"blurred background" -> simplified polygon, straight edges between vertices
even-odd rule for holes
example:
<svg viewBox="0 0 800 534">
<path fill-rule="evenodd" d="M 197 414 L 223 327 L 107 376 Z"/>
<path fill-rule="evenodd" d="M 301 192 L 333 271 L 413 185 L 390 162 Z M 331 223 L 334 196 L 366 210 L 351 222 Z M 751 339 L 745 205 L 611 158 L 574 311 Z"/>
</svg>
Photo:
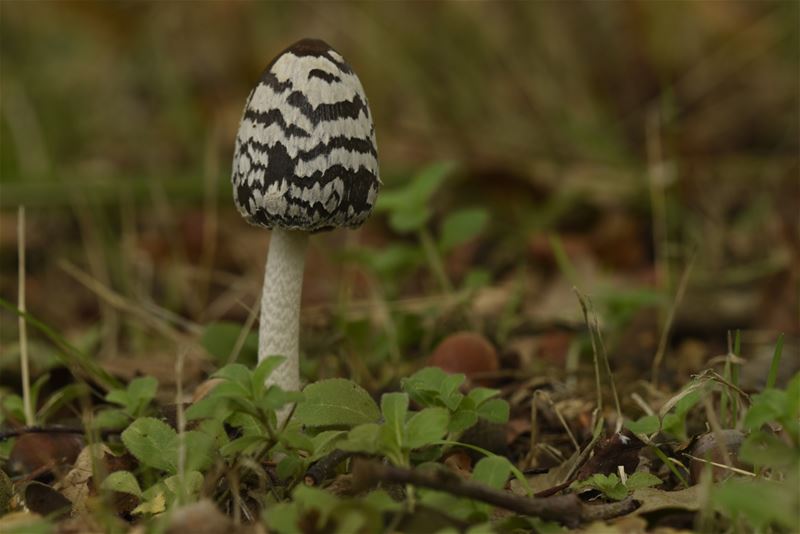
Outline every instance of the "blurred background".
<svg viewBox="0 0 800 534">
<path fill-rule="evenodd" d="M 362 229 L 314 236 L 305 280 L 302 347 L 307 357 L 306 377 L 350 375 L 377 389 L 421 364 L 441 337 L 460 329 L 481 331 L 498 347 L 502 372 L 530 375 L 552 368 L 562 372 L 590 353 L 574 285 L 593 299 L 613 363 L 634 378 L 650 378 L 656 352 L 664 353 L 663 377 L 674 385 L 727 351 L 727 333 L 741 328 L 745 360 L 768 364 L 778 332 L 786 332 L 787 365 L 797 365 L 800 310 L 798 119 L 799 5 L 795 2 L 629 2 L 399 3 L 159 2 L 1 2 L 0 7 L 0 208 L 0 297 L 17 303 L 17 207 L 26 206 L 27 310 L 121 378 L 150 373 L 169 383 L 177 347 L 189 347 L 187 375 L 192 380 L 228 359 L 255 357 L 255 315 L 270 232 L 247 226 L 234 210 L 229 180 L 233 141 L 246 97 L 272 56 L 302 37 L 319 37 L 338 50 L 361 77 L 376 123 L 385 200 Z M 6 310 L 0 316 L 0 383 L 17 384 L 17 318 Z M 48 336 L 34 327 L 29 334 L 34 375 L 63 366 Z M 757 370 L 748 375 L 754 388 L 766 372 Z"/>
</svg>

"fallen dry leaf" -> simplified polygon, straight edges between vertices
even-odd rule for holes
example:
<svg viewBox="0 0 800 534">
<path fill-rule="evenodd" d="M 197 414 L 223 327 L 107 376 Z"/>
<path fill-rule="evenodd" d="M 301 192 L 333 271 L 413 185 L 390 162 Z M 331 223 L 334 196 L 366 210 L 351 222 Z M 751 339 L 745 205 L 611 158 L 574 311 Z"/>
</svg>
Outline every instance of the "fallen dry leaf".
<svg viewBox="0 0 800 534">
<path fill-rule="evenodd" d="M 95 462 L 104 462 L 106 456 L 111 456 L 112 452 L 107 446 L 100 444 L 94 444 L 84 448 L 78 456 L 72 468 L 57 487 L 61 492 L 72 504 L 72 509 L 76 514 L 80 514 L 86 510 L 86 501 L 92 491 L 91 484 Z"/>
<path fill-rule="evenodd" d="M 57 470 L 62 466 L 66 467 L 74 462 L 83 447 L 83 438 L 76 434 L 64 434 L 30 433 L 19 436 L 16 440 L 9 456 L 8 465 L 11 472 L 22 474 L 40 473 L 44 471 Z"/>
</svg>

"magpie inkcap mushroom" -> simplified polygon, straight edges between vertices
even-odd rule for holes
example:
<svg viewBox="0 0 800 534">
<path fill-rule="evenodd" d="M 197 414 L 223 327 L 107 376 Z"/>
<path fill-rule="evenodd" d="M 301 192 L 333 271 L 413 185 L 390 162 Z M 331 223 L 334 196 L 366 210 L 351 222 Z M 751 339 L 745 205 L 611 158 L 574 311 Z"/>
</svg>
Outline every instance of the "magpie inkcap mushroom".
<svg viewBox="0 0 800 534">
<path fill-rule="evenodd" d="M 273 374 L 269 381 L 287 390 L 299 390 L 298 338 L 300 301 L 306 248 L 309 234 L 341 227 L 357 228 L 367 219 L 375 202 L 380 184 L 374 126 L 367 99 L 359 79 L 341 55 L 322 40 L 302 39 L 284 50 L 268 65 L 247 100 L 235 142 L 232 178 L 234 202 L 241 215 L 252 224 L 272 230 L 263 290 L 259 334 L 259 362 L 270 355 L 282 355 L 288 359 Z"/>
</svg>

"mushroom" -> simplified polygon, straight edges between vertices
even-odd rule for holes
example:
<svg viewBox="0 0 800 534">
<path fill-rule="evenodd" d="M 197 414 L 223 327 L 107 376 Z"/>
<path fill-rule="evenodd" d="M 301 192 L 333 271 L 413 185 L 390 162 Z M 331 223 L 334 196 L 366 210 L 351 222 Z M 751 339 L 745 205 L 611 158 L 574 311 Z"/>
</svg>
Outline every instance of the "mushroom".
<svg viewBox="0 0 800 534">
<path fill-rule="evenodd" d="M 375 202 L 380 184 L 374 126 L 366 97 L 359 79 L 341 55 L 320 39 L 302 39 L 284 50 L 269 64 L 247 99 L 235 143 L 232 178 L 234 201 L 239 212 L 249 223 L 272 230 L 267 259 L 261 305 L 258 362 L 273 354 L 287 357 L 267 381 L 291 392 L 299 389 L 299 316 L 305 256 L 310 234 L 340 227 L 357 228 L 367 219 Z"/>
</svg>

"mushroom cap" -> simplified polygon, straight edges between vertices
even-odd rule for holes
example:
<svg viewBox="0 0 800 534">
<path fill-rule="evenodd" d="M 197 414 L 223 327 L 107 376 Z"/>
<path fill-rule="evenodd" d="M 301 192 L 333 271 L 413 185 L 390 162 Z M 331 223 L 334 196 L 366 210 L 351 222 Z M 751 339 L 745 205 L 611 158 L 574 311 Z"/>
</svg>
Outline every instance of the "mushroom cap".
<svg viewBox="0 0 800 534">
<path fill-rule="evenodd" d="M 322 40 L 304 39 L 288 47 L 269 64 L 247 100 L 235 143 L 232 179 L 234 200 L 238 210 L 247 221 L 257 226 L 314 232 L 340 227 L 358 227 L 370 216 L 380 185 L 374 125 L 361 83 L 343 57 Z"/>
</svg>

